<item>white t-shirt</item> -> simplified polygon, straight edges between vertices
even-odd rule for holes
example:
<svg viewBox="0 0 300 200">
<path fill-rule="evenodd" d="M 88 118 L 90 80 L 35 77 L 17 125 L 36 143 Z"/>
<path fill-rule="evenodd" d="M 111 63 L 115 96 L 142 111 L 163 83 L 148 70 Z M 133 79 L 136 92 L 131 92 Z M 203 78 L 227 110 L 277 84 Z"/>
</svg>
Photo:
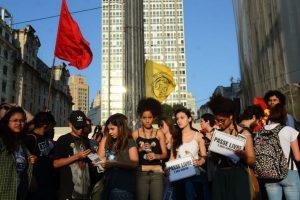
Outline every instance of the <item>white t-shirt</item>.
<svg viewBox="0 0 300 200">
<path fill-rule="evenodd" d="M 293 128 L 288 126 L 286 126 L 280 130 L 279 135 L 280 143 L 284 153 L 285 157 L 288 159 L 290 152 L 291 148 L 290 143 L 293 141 L 297 140 L 297 139 L 299 132 Z M 267 130 L 270 130 L 275 128 L 278 124 L 279 123 L 277 123 L 273 124 L 266 125 L 263 127 Z M 293 163 L 294 165 L 294 170 L 297 170 L 295 163 Z M 291 169 L 291 164 L 290 162 L 289 169 Z"/>
</svg>

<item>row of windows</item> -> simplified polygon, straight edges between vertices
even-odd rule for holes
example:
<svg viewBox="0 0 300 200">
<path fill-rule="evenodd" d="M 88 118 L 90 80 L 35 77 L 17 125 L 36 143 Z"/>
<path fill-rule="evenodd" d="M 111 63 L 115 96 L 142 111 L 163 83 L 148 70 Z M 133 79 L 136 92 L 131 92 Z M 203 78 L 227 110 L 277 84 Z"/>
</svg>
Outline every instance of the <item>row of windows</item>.
<svg viewBox="0 0 300 200">
<path fill-rule="evenodd" d="M 148 47 L 145 48 L 145 53 L 155 52 L 154 53 L 166 52 L 170 53 L 168 52 L 175 53 L 177 52 L 177 49 L 179 53 L 184 53 L 184 48 L 179 48 L 179 49 L 175 47 L 168 47 L 163 49 L 160 47 L 148 48 L 150 47 L 146 48 Z"/>
<path fill-rule="evenodd" d="M 167 18 L 162 17 L 158 18 L 150 17 L 146 17 L 144 18 L 144 22 L 145 24 L 149 23 L 164 24 L 170 24 L 183 23 L 183 19 L 182 17 L 172 18 L 169 17 Z"/>
<path fill-rule="evenodd" d="M 177 1 L 179 3 L 184 1 L 182 0 L 148 0 L 144 0 L 144 4 L 145 3 L 151 2 L 149 3 L 156 2 L 160 2 L 161 3 L 163 1 L 164 3 L 168 2 L 172 2 L 173 3 Z"/>
<path fill-rule="evenodd" d="M 104 25 L 102 26 L 103 32 L 108 32 L 109 30 L 112 32 L 123 32 L 124 30 L 123 26 L 118 25 L 120 26 L 115 25 L 107 26 L 109 25 Z M 110 29 L 109 28 L 110 26 Z"/>
<path fill-rule="evenodd" d="M 123 39 L 124 34 L 121 33 L 121 30 L 118 34 L 118 32 L 116 33 L 110 34 L 110 37 L 116 39 Z M 117 31 L 117 26 L 111 26 L 110 29 L 110 31 Z M 108 26 L 104 26 L 106 27 L 103 27 L 103 32 L 106 32 L 104 31 L 108 32 L 109 30 Z M 119 28 L 121 28 L 120 26 Z"/>
<path fill-rule="evenodd" d="M 103 54 L 107 53 L 114 54 L 122 54 L 123 53 L 123 49 L 117 48 L 119 49 L 110 49 L 110 52 L 108 48 L 106 49 L 103 48 L 102 51 Z"/>
<path fill-rule="evenodd" d="M 153 26 L 144 26 L 144 30 L 147 31 L 149 30 L 154 31 L 163 31 L 161 30 L 170 31 L 183 31 L 183 26 L 179 25 L 181 26 L 171 25 L 160 26 L 156 25 L 151 25 Z"/>
<path fill-rule="evenodd" d="M 168 16 L 173 17 L 171 16 L 176 16 L 177 13 L 177 16 L 183 16 L 183 11 L 176 11 L 178 12 L 171 10 L 173 11 L 167 11 L 169 10 L 163 11 L 149 11 L 148 13 L 146 9 L 144 12 L 144 15 L 145 17 L 150 16 Z"/>
<path fill-rule="evenodd" d="M 110 69 L 122 69 L 122 65 L 123 67 L 122 63 L 111 63 L 110 65 Z M 105 69 L 103 70 L 108 69 L 108 63 L 102 63 L 102 68 Z M 103 75 L 103 72 L 102 73 Z"/>
<path fill-rule="evenodd" d="M 168 9 L 168 8 L 173 9 L 177 8 L 178 9 L 182 9 L 183 7 L 181 3 L 180 3 L 176 5 L 173 3 L 164 3 L 166 4 L 158 3 L 154 3 L 150 4 L 144 3 L 144 9 Z"/>
<path fill-rule="evenodd" d="M 121 19 L 110 19 L 110 23 L 109 24 L 109 20 L 103 20 L 102 23 L 104 25 L 112 24 L 115 25 L 122 25 L 123 24 L 123 20 Z"/>
<path fill-rule="evenodd" d="M 164 38 L 166 37 L 171 38 L 169 37 L 173 38 L 171 37 L 175 38 L 176 36 L 176 32 L 171 32 L 167 33 L 145 33 L 144 35 L 145 39 L 150 38 Z M 177 34 L 178 38 L 183 38 L 184 34 L 183 36 L 183 32 L 178 32 Z"/>
<path fill-rule="evenodd" d="M 171 98 L 176 99 L 179 97 L 182 98 L 186 98 L 186 94 L 181 94 L 179 95 L 175 92 L 173 92 L 170 96 Z"/>
<path fill-rule="evenodd" d="M 114 12 L 109 12 L 106 10 L 104 10 L 103 13 L 103 17 L 109 17 L 107 16 L 112 17 L 123 17 L 123 12 L 119 11 Z M 108 14 L 110 13 L 110 15 Z"/>
<path fill-rule="evenodd" d="M 175 39 L 170 39 L 160 40 L 162 39 L 156 40 L 145 40 L 144 44 L 147 45 L 155 46 L 156 45 L 176 45 L 176 39 L 174 38 Z M 177 45 L 182 45 L 184 44 L 184 40 L 179 40 L 179 44 Z"/>
<path fill-rule="evenodd" d="M 110 60 L 108 56 L 103 56 L 102 59 L 104 62 L 106 61 L 109 62 L 107 61 L 114 62 L 120 61 L 119 62 L 123 61 L 123 56 L 122 56 L 114 55 L 116 56 L 112 56 L 111 55 Z"/>
</svg>

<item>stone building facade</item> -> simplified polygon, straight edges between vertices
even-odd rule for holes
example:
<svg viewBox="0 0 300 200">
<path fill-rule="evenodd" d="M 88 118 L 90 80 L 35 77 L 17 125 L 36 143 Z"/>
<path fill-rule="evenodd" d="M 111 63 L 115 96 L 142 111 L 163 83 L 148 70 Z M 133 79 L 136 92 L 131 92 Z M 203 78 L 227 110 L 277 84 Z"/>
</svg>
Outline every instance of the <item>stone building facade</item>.
<svg viewBox="0 0 300 200">
<path fill-rule="evenodd" d="M 37 56 L 39 48 L 41 45 L 38 36 L 35 35 L 35 31 L 33 27 L 29 25 L 21 29 L 13 30 L 11 26 L 12 22 L 12 17 L 10 13 L 2 7 L 1 9 L 0 32 L 0 71 L 3 73 L 0 73 L 1 102 L 7 102 L 16 103 L 24 108 L 33 114 L 45 110 L 45 106 L 50 110 L 55 117 L 58 126 L 66 126 L 68 117 L 71 111 L 72 99 L 70 95 L 68 84 L 69 72 L 63 65 L 55 66 L 53 70 L 54 75 L 52 80 L 51 95 L 48 103 L 49 86 L 51 73 L 51 69 Z"/>
<path fill-rule="evenodd" d="M 299 123 L 300 119 L 300 57 L 300 26 L 299 22 L 300 10 L 300 1 L 296 0 L 285 1 L 271 0 L 267 1 L 255 0 L 244 0 L 246 1 L 233 0 L 237 32 L 241 77 L 241 102 L 243 107 L 253 103 L 253 96 L 263 96 L 269 90 L 279 90 L 285 94 L 287 98 L 287 109 L 295 118 Z"/>
</svg>

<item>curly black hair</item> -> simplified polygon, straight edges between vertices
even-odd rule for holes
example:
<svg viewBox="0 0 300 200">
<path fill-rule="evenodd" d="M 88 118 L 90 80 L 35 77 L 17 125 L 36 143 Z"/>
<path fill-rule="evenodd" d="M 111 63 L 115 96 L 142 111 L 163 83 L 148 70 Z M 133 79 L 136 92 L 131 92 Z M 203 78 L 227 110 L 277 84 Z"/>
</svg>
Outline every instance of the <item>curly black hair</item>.
<svg viewBox="0 0 300 200">
<path fill-rule="evenodd" d="M 280 92 L 281 91 L 275 90 L 269 90 L 264 96 L 264 100 L 267 105 L 268 105 L 268 102 L 270 97 L 275 96 L 279 99 L 279 103 L 282 103 L 280 104 L 285 105 L 286 103 L 286 99 L 285 95 Z"/>
<path fill-rule="evenodd" d="M 150 111 L 155 119 L 156 116 L 157 117 L 159 117 L 162 113 L 162 106 L 160 102 L 153 98 L 144 98 L 139 101 L 137 109 L 137 113 L 140 117 L 146 111 Z"/>
<path fill-rule="evenodd" d="M 214 94 L 211 98 L 210 96 L 210 100 L 207 104 L 213 113 L 214 115 L 218 115 L 227 117 L 231 115 L 234 116 L 235 114 L 235 105 L 233 101 L 231 99 L 224 97 L 220 94 Z"/>
<path fill-rule="evenodd" d="M 253 115 L 258 119 L 264 116 L 264 112 L 262 108 L 260 107 L 262 106 L 256 105 L 252 105 L 247 107 L 246 108 L 240 116 L 239 119 L 239 121 L 245 120 L 249 120 L 252 119 Z"/>
</svg>

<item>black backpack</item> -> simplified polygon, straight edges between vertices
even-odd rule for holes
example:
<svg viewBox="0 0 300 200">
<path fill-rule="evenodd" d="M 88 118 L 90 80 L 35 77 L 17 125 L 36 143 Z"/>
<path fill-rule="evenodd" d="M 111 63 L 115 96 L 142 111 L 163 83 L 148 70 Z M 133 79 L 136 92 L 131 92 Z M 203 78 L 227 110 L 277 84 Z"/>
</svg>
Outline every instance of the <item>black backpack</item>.
<svg viewBox="0 0 300 200">
<path fill-rule="evenodd" d="M 254 170 L 258 178 L 265 179 L 281 180 L 287 177 L 288 169 L 288 162 L 283 152 L 280 142 L 278 134 L 284 126 L 282 125 L 277 125 L 274 129 L 270 130 L 266 130 L 264 127 L 259 131 L 258 136 L 254 143 L 254 148 L 256 156 L 256 162 Z"/>
</svg>

